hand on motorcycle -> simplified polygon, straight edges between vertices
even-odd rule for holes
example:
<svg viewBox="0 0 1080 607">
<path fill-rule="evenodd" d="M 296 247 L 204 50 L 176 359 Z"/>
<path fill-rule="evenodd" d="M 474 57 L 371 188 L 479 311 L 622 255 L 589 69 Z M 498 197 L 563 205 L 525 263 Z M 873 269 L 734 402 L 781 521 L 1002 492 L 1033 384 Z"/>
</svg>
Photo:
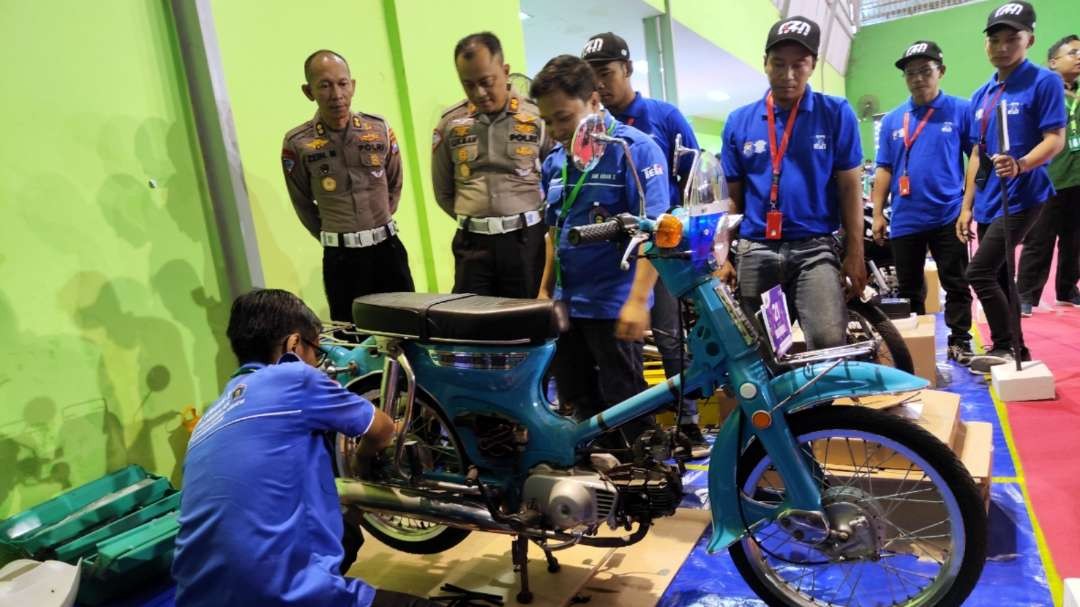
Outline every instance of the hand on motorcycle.
<svg viewBox="0 0 1080 607">
<path fill-rule="evenodd" d="M 956 223 L 956 235 L 960 241 L 966 243 L 971 240 L 971 230 L 972 212 L 967 209 L 962 209 Z"/>
<path fill-rule="evenodd" d="M 632 296 L 623 306 L 619 314 L 615 329 L 615 335 L 618 339 L 626 341 L 636 341 L 644 339 L 645 330 L 649 327 L 650 312 L 647 300 L 642 301 Z"/>
<path fill-rule="evenodd" d="M 737 272 L 730 260 L 725 260 L 721 267 L 715 271 L 714 275 L 722 282 L 726 284 L 733 289 L 735 288 L 737 280 Z"/>
<path fill-rule="evenodd" d="M 887 223 L 884 214 L 876 212 L 873 215 L 872 228 L 873 238 L 875 243 L 880 246 L 884 244 L 886 233 Z"/>
<path fill-rule="evenodd" d="M 857 298 L 861 297 L 867 284 L 867 277 L 866 266 L 864 258 L 861 252 L 855 253 L 848 253 L 844 258 L 842 265 L 842 271 L 847 280 L 847 285 L 846 294 L 848 299 Z"/>
</svg>

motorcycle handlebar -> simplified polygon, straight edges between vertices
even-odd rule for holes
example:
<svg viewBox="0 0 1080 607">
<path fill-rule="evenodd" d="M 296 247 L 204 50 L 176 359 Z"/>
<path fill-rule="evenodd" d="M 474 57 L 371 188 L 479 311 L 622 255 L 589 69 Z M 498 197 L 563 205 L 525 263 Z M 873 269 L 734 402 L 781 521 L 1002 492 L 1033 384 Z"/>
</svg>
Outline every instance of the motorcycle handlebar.
<svg viewBox="0 0 1080 607">
<path fill-rule="evenodd" d="M 621 222 L 617 219 L 614 219 L 600 223 L 585 225 L 571 228 L 568 234 L 568 240 L 571 245 L 575 245 L 612 240 L 622 235 L 623 229 Z"/>
</svg>

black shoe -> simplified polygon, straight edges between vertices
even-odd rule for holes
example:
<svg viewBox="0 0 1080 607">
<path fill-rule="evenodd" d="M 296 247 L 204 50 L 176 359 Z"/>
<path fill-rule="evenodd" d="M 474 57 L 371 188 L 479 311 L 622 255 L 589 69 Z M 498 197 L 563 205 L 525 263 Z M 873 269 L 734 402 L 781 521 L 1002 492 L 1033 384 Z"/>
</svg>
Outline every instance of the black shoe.
<svg viewBox="0 0 1080 607">
<path fill-rule="evenodd" d="M 707 456 L 711 447 L 705 438 L 699 426 L 695 423 L 679 424 L 679 434 L 683 436 L 689 441 L 691 449 L 690 457 L 695 458 L 699 458 Z M 676 454 L 682 453 L 682 448 L 676 448 Z"/>
<path fill-rule="evenodd" d="M 986 374 L 990 373 L 992 367 L 1002 364 L 1015 362 L 1015 359 L 1010 349 L 998 348 L 981 355 L 977 355 L 972 358 L 969 367 L 969 371 L 974 374 Z M 1030 361 L 1030 354 L 1025 348 L 1021 352 L 1021 361 Z"/>
<path fill-rule="evenodd" d="M 966 341 L 958 341 L 951 343 L 948 347 L 947 356 L 949 360 L 952 360 L 961 365 L 966 366 L 970 364 L 973 357 L 975 356 L 971 348 L 970 342 Z"/>
</svg>

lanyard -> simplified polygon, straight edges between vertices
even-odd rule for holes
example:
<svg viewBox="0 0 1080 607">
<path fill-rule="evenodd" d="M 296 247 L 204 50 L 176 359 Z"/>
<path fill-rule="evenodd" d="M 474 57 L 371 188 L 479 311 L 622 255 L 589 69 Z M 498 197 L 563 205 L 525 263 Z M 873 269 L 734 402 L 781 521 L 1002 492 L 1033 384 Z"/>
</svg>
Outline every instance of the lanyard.
<svg viewBox="0 0 1080 607">
<path fill-rule="evenodd" d="M 907 175 L 911 148 L 934 113 L 935 108 L 929 108 L 927 113 L 917 126 L 914 133 L 909 136 L 909 128 L 911 113 L 905 112 L 903 119 L 903 132 L 905 153 L 904 156 L 904 169 L 903 173 Z"/>
<path fill-rule="evenodd" d="M 984 103 L 982 109 L 982 113 L 980 129 L 980 147 L 983 153 L 987 153 L 985 149 L 986 139 L 986 134 L 989 124 L 989 120 L 997 105 L 1005 89 L 1005 80 L 999 83 L 997 92 L 993 97 L 988 105 Z M 1005 142 L 999 142 L 1000 147 Z"/>
<path fill-rule="evenodd" d="M 1076 115 L 1076 110 L 1079 103 L 1080 105 L 1080 92 L 1077 97 L 1073 97 L 1071 104 L 1066 97 L 1067 117 L 1073 129 L 1074 129 L 1078 119 Z"/>
<path fill-rule="evenodd" d="M 561 220 L 565 224 L 567 212 L 573 205 L 591 169 L 582 172 L 568 195 L 567 194 L 569 157 L 561 168 L 563 202 L 556 221 Z M 562 285 L 561 265 L 558 253 L 562 230 L 561 223 L 556 230 L 553 246 L 554 256 L 554 267 L 556 274 L 556 285 Z M 607 134 L 611 135 L 614 130 L 615 122 L 614 119 L 607 129 Z"/>
<path fill-rule="evenodd" d="M 775 110 L 773 97 L 770 90 L 766 98 L 766 103 L 769 135 L 770 155 L 772 166 L 772 178 L 769 201 L 771 206 L 774 210 L 777 206 L 780 178 L 783 158 L 786 153 L 797 117 L 802 95 L 797 99 L 789 114 L 789 119 L 785 127 L 784 134 L 779 146 L 777 147 L 775 121 Z"/>
</svg>

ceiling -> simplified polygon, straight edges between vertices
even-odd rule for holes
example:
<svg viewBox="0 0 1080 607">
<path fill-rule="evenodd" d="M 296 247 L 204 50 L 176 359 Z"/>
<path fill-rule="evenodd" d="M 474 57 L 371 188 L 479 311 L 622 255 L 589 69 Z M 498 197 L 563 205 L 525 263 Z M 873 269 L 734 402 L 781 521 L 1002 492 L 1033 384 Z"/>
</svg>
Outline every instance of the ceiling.
<svg viewBox="0 0 1080 607">
<path fill-rule="evenodd" d="M 606 31 L 615 32 L 627 41 L 635 68 L 631 81 L 635 89 L 647 95 L 649 91 L 647 72 L 651 68 L 645 60 L 644 19 L 660 13 L 643 0 L 521 0 L 528 76 L 535 75 L 551 57 L 564 53 L 578 55 L 585 42 L 594 34 Z M 673 23 L 673 36 L 679 106 L 684 115 L 722 121 L 731 110 L 760 96 L 767 86 L 764 75 L 678 23 Z"/>
</svg>

